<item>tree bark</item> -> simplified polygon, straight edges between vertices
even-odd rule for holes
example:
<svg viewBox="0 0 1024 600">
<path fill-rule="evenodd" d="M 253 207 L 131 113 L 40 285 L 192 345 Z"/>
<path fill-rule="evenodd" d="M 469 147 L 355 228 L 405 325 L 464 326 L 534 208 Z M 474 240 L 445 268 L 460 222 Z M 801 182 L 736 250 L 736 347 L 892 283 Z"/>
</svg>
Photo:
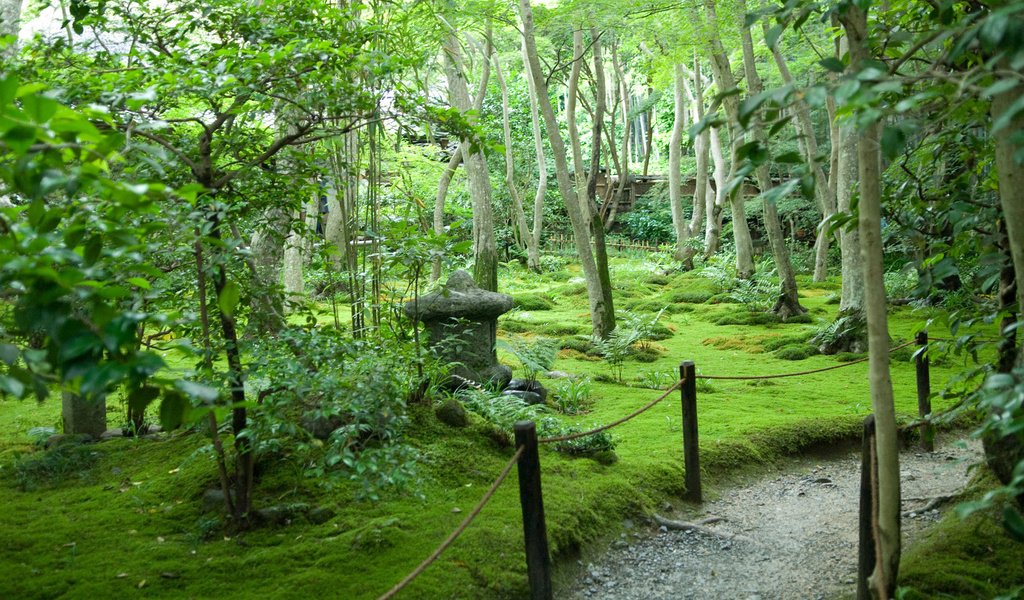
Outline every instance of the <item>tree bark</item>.
<svg viewBox="0 0 1024 600">
<path fill-rule="evenodd" d="M 709 148 L 714 167 L 713 178 L 715 186 L 715 190 L 708 189 L 706 203 L 705 250 L 705 257 L 709 257 L 715 254 L 720 250 L 723 213 L 725 198 L 725 190 L 727 183 L 727 168 L 722 147 L 720 132 L 717 127 L 711 127 L 709 134 Z"/>
<path fill-rule="evenodd" d="M 540 272 L 540 256 L 539 251 L 542 234 L 543 218 L 543 211 L 548 181 L 546 155 L 544 150 L 535 80 L 532 75 L 531 67 L 524 40 L 522 47 L 522 52 L 524 64 L 524 74 L 527 80 L 530 97 L 530 108 L 531 120 L 538 174 L 537 188 L 534 199 L 533 217 L 532 243 L 528 247 L 528 267 L 535 271 Z"/>
<path fill-rule="evenodd" d="M 556 117 L 549 98 L 547 84 L 542 72 L 536 46 L 532 10 L 529 0 L 519 0 L 523 30 L 523 34 L 532 77 L 537 91 L 538 105 L 544 119 L 556 169 L 556 177 L 561 195 L 574 232 L 575 242 L 588 291 L 594 337 L 606 338 L 611 330 L 606 330 L 607 317 L 606 312 L 610 311 L 611 307 L 606 306 L 596 263 L 589 244 L 589 224 L 584 215 L 571 181 L 565 145 L 558 128 Z"/>
<path fill-rule="evenodd" d="M 766 229 L 780 283 L 779 296 L 771 311 L 784 320 L 808 312 L 800 304 L 795 276 L 786 245 L 775 202 L 763 197 L 763 214 Z M 741 27 L 744 68 L 748 84 L 748 96 L 755 96 L 763 91 L 763 85 L 755 65 L 752 37 L 749 28 Z M 762 194 L 768 193 L 772 186 L 768 165 L 765 161 L 754 170 Z M 751 120 L 751 126 L 755 140 L 768 150 L 768 139 L 759 112 Z M 746 4 L 743 0 L 742 12 L 746 13 Z"/>
<path fill-rule="evenodd" d="M 0 50 L 0 60 L 9 60 L 17 54 L 18 48 L 18 38 L 20 31 L 20 23 L 22 0 L 0 0 L 0 37 L 7 36 L 13 36 L 14 40 L 11 44 Z"/>
<path fill-rule="evenodd" d="M 480 288 L 492 291 L 497 291 L 497 265 L 498 261 L 491 201 L 491 189 L 486 159 L 482 151 L 470 152 L 463 141 L 464 160 L 473 212 L 474 279 Z M 453 107 L 462 112 L 469 112 L 474 107 L 469 95 L 458 37 L 454 31 L 449 33 L 444 46 L 446 73 L 449 85 L 450 100 Z M 485 56 L 483 80 L 487 78 L 490 62 Z"/>
<path fill-rule="evenodd" d="M 683 264 L 686 269 L 693 269 L 692 259 L 693 253 L 687 244 L 689 236 L 689 227 L 682 204 L 681 164 L 683 133 L 687 126 L 687 112 L 684 85 L 686 78 L 683 64 L 676 64 L 673 69 L 674 81 L 674 118 L 672 132 L 669 147 L 669 168 L 668 179 L 671 214 L 676 237 L 676 249 L 674 254 L 675 258 Z"/>
<path fill-rule="evenodd" d="M 745 200 L 742 181 L 729 195 L 733 224 L 733 230 L 736 249 L 736 276 L 741 279 L 748 279 L 753 276 L 755 269 L 753 261 L 753 248 L 744 208 Z M 709 0 L 704 3 L 709 22 L 708 34 L 710 39 L 712 68 L 715 82 L 720 94 L 736 89 L 737 85 L 732 73 L 729 59 L 722 44 L 718 30 L 716 10 L 713 2 Z M 744 144 L 744 137 L 737 117 L 739 104 L 738 97 L 734 94 L 724 97 L 722 102 L 730 121 L 730 138 L 731 154 L 728 181 L 734 182 L 738 168 L 737 150 Z M 726 191 L 722 186 L 718 191 L 718 195 L 724 199 Z"/>
<path fill-rule="evenodd" d="M 708 210 L 707 201 L 709 194 L 708 167 L 710 148 L 710 129 L 704 128 L 694 141 L 694 145 L 696 156 L 696 164 L 695 185 L 693 201 L 693 215 L 690 224 L 690 235 L 696 235 L 703 223 Z M 693 121 L 698 122 L 704 118 L 704 100 L 703 85 L 700 62 L 695 58 L 693 74 Z"/>
<path fill-rule="evenodd" d="M 824 223 L 836 213 L 836 195 L 830 190 L 829 181 L 817 158 L 819 150 L 818 142 L 814 130 L 809 107 L 802 99 L 797 99 L 794 104 L 794 110 L 805 156 L 815 178 L 815 197 Z M 826 227 L 818 227 L 815 248 L 815 264 L 813 280 L 817 282 L 824 281 L 827 277 L 827 260 L 831 239 Z M 784 83 L 792 86 L 794 81 L 784 58 L 776 45 L 772 50 L 775 62 Z M 835 177 L 835 169 L 830 172 Z M 763 26 L 769 27 L 766 21 Z"/>
<path fill-rule="evenodd" d="M 893 391 L 889 367 L 889 347 L 881 229 L 881 182 L 880 123 L 871 123 L 858 134 L 859 214 L 858 226 L 861 242 L 869 348 L 869 380 L 876 425 L 876 441 L 878 472 L 877 489 L 878 493 L 877 520 L 875 527 L 877 563 L 868 584 L 877 598 L 892 598 L 895 591 L 900 557 L 900 482 L 897 426 L 895 416 Z M 867 13 L 851 3 L 841 18 L 849 41 L 851 63 L 854 67 L 871 58 L 868 46 Z"/>
<path fill-rule="evenodd" d="M 508 89 L 497 53 L 494 57 L 494 72 L 501 92 L 502 102 L 502 117 L 503 139 L 505 147 L 505 181 L 512 203 L 512 214 L 520 242 L 524 250 L 528 249 L 533 239 L 528 226 L 521 194 L 515 183 L 514 152 L 512 142 L 510 119 L 510 107 L 508 95 Z"/>
</svg>

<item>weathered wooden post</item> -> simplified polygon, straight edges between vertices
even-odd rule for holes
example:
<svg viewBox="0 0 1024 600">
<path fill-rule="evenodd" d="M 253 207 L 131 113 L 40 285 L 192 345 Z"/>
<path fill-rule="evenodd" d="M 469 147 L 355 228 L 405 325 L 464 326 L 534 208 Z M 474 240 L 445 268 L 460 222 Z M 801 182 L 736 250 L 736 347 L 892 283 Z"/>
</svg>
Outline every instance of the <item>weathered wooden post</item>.
<svg viewBox="0 0 1024 600">
<path fill-rule="evenodd" d="M 874 504 L 875 491 L 874 486 L 875 461 L 874 457 L 875 433 L 875 424 L 874 415 L 868 415 L 865 419 L 863 427 L 861 476 L 859 508 L 859 540 L 857 590 L 856 600 L 870 600 L 871 596 L 867 581 L 876 566 L 876 556 L 873 523 L 876 508 Z"/>
<path fill-rule="evenodd" d="M 514 424 L 515 443 L 517 447 L 521 446 L 525 449 L 518 463 L 519 486 L 522 511 L 526 559 L 531 600 L 553 600 L 553 592 L 550 573 L 550 561 L 543 505 L 537 435 L 535 423 L 531 421 L 520 421 Z"/>
<path fill-rule="evenodd" d="M 686 498 L 697 503 L 702 502 L 702 496 L 699 453 L 696 392 L 696 382 L 695 363 L 691 361 L 683 361 L 679 367 L 680 379 L 684 381 L 681 386 L 682 422 L 684 455 Z"/>
<path fill-rule="evenodd" d="M 928 335 L 926 331 L 921 331 L 916 334 L 916 342 L 919 348 L 915 359 L 919 416 L 922 420 L 931 414 L 930 389 L 930 372 L 929 361 L 926 351 L 928 343 Z M 934 450 L 935 427 L 929 422 L 922 424 L 920 428 L 921 444 L 922 449 L 929 452 Z"/>
</svg>

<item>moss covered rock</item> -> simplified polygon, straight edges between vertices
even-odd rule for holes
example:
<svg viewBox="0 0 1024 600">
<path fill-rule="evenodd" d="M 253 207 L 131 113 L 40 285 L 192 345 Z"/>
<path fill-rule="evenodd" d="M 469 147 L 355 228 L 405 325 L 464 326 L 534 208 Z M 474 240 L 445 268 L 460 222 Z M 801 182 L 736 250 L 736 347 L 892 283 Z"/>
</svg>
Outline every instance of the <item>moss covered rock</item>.
<svg viewBox="0 0 1024 600">
<path fill-rule="evenodd" d="M 438 420 L 450 426 L 458 428 L 466 427 L 469 423 L 466 410 L 459 401 L 453 398 L 449 398 L 434 410 Z"/>
</svg>

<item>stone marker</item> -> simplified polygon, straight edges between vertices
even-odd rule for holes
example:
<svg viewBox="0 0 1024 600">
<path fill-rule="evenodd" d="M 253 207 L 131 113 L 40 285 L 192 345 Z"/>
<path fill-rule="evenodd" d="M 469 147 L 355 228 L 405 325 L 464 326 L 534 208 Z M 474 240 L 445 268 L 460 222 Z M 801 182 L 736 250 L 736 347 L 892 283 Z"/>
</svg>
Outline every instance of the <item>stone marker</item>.
<svg viewBox="0 0 1024 600">
<path fill-rule="evenodd" d="M 62 399 L 62 408 L 63 430 L 64 434 L 87 434 L 98 440 L 107 431 L 106 420 L 106 404 L 104 399 L 86 399 L 72 392 L 64 391 Z"/>
<path fill-rule="evenodd" d="M 419 298 L 418 302 L 407 302 L 404 307 L 407 316 L 426 325 L 429 336 L 429 344 L 442 358 L 452 363 L 460 363 L 451 370 L 453 387 L 462 387 L 465 379 L 480 385 L 495 381 L 501 388 L 511 379 L 511 369 L 497 362 L 495 346 L 496 342 L 497 317 L 512 309 L 514 302 L 511 296 L 478 288 L 470 274 L 462 270 L 454 272 L 440 291 Z"/>
</svg>

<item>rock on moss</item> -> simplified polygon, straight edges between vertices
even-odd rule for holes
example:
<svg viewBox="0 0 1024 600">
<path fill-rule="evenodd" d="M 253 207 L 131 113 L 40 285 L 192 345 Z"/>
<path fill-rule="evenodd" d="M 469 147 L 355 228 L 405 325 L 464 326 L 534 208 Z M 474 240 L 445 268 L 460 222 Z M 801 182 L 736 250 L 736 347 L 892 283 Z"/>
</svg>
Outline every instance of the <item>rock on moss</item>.
<svg viewBox="0 0 1024 600">
<path fill-rule="evenodd" d="M 468 425 L 468 419 L 466 410 L 459 401 L 453 398 L 449 398 L 438 407 L 435 411 L 438 420 L 452 427 L 461 428 Z"/>
</svg>

